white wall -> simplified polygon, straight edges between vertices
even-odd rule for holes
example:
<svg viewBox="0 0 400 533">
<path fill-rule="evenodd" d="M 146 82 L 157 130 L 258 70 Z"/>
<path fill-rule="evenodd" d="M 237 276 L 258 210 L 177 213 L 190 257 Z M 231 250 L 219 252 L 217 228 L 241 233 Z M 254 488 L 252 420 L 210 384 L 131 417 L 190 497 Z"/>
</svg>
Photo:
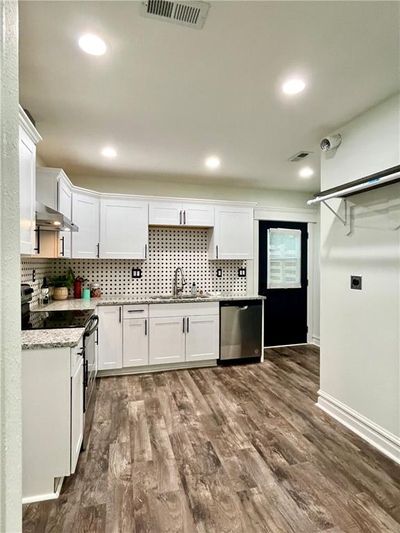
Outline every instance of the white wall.
<svg viewBox="0 0 400 533">
<path fill-rule="evenodd" d="M 400 415 L 400 382 L 400 232 L 394 228 L 400 226 L 400 184 L 396 184 L 351 197 L 351 234 L 346 236 L 347 229 L 325 206 L 321 205 L 321 396 L 328 395 L 328 404 L 321 402 L 332 414 L 337 416 L 382 448 L 390 448 L 395 440 L 400 446 Z M 335 154 L 321 157 L 322 190 L 349 181 L 400 164 L 400 140 L 399 129 L 400 97 L 396 96 L 370 110 L 339 130 L 343 136 L 343 143 Z M 363 291 L 350 290 L 350 275 L 361 275 L 363 279 Z M 343 200 L 332 200 L 331 206 L 344 212 Z"/>
<path fill-rule="evenodd" d="M 0 249 L 0 476 L 0 531 L 10 533 L 21 532 L 21 369 L 20 320 L 19 288 L 20 276 L 19 235 L 18 132 L 18 35 L 17 2 L 2 0 L 0 4 L 0 35 L 1 39 L 0 56 L 1 83 L 0 90 Z"/>
</svg>

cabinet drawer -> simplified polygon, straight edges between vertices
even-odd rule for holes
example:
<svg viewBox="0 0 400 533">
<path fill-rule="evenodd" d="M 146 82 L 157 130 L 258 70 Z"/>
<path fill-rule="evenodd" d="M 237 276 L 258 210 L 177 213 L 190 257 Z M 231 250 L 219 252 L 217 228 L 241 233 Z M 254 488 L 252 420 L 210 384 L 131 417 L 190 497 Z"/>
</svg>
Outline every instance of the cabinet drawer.
<svg viewBox="0 0 400 533">
<path fill-rule="evenodd" d="M 217 315 L 219 314 L 219 302 L 198 302 L 193 303 L 152 304 L 149 305 L 149 317 L 162 317 L 185 316 L 194 316 Z"/>
<path fill-rule="evenodd" d="M 71 373 L 71 377 L 75 374 L 76 370 L 81 362 L 83 349 L 83 336 L 82 336 L 77 346 L 71 348 L 71 361 L 70 365 Z"/>
<path fill-rule="evenodd" d="M 147 318 L 149 315 L 149 306 L 147 305 L 140 305 L 134 304 L 136 305 L 124 305 L 123 308 L 123 317 L 124 319 L 128 319 Z"/>
</svg>

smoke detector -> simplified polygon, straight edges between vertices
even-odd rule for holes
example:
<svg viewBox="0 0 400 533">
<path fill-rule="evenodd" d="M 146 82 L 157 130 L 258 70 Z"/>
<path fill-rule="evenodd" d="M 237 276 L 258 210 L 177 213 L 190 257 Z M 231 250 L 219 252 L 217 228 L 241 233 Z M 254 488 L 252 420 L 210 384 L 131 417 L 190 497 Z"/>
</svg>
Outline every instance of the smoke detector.
<svg viewBox="0 0 400 533">
<path fill-rule="evenodd" d="M 210 6 L 208 3 L 200 1 L 183 2 L 179 1 L 159 0 L 148 0 L 142 3 L 141 13 L 144 17 L 157 19 L 193 28 L 199 29 L 203 28 Z"/>
<path fill-rule="evenodd" d="M 308 157 L 312 152 L 306 151 L 301 151 L 289 158 L 290 163 L 291 162 L 297 162 L 302 160 Z"/>
</svg>

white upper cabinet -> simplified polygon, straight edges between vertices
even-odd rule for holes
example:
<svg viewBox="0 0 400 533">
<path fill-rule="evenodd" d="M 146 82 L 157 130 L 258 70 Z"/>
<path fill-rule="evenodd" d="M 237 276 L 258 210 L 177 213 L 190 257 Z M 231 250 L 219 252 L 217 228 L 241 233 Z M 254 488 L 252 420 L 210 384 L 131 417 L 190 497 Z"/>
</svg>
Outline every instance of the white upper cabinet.
<svg viewBox="0 0 400 533">
<path fill-rule="evenodd" d="M 100 202 L 100 248 L 99 257 L 104 258 L 131 259 L 146 259 L 148 252 L 148 203 L 131 199 L 117 198 L 102 198 Z"/>
<path fill-rule="evenodd" d="M 72 221 L 72 190 L 71 185 L 68 179 L 61 175 L 58 181 L 58 210 L 65 216 Z M 67 258 L 71 258 L 72 250 L 72 239 L 71 232 L 66 231 L 62 231 L 60 234 L 60 249 L 59 256 Z"/>
<path fill-rule="evenodd" d="M 215 219 L 214 230 L 210 239 L 209 253 L 210 259 L 223 259 L 244 260 L 253 258 L 253 208 L 227 206 L 215 206 Z"/>
<path fill-rule="evenodd" d="M 74 223 L 78 226 L 79 231 L 72 234 L 72 258 L 97 258 L 99 255 L 99 200 L 97 195 L 81 192 L 74 191 L 72 195 L 72 215 Z"/>
<path fill-rule="evenodd" d="M 182 213 L 181 204 L 177 203 L 169 202 L 150 202 L 149 207 L 149 225 L 168 226 L 180 226 L 182 219 Z"/>
<path fill-rule="evenodd" d="M 210 205 L 198 203 L 193 203 L 191 204 L 183 204 L 183 221 L 184 225 L 195 227 L 214 227 L 214 207 Z"/>
<path fill-rule="evenodd" d="M 180 226 L 203 227 L 212 227 L 214 224 L 214 209 L 211 205 L 200 203 L 181 203 L 165 201 L 161 202 L 150 202 L 149 209 L 149 224 L 160 226 Z"/>
<path fill-rule="evenodd" d="M 35 219 L 36 187 L 36 145 L 41 139 L 39 134 L 30 121 L 27 115 L 20 106 L 19 115 L 19 168 L 20 190 L 20 250 L 21 254 L 33 255 L 35 244 L 35 228 L 36 224 Z"/>
</svg>

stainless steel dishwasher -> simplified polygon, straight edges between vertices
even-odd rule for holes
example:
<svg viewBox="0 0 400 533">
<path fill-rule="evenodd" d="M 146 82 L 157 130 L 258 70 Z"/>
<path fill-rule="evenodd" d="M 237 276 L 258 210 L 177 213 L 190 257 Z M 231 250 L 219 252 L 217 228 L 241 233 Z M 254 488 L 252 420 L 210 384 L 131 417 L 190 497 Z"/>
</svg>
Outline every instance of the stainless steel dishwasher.
<svg viewBox="0 0 400 533">
<path fill-rule="evenodd" d="M 262 349 L 262 308 L 263 304 L 262 300 L 235 300 L 235 301 L 220 302 L 220 360 L 227 360 L 261 357 Z"/>
</svg>

